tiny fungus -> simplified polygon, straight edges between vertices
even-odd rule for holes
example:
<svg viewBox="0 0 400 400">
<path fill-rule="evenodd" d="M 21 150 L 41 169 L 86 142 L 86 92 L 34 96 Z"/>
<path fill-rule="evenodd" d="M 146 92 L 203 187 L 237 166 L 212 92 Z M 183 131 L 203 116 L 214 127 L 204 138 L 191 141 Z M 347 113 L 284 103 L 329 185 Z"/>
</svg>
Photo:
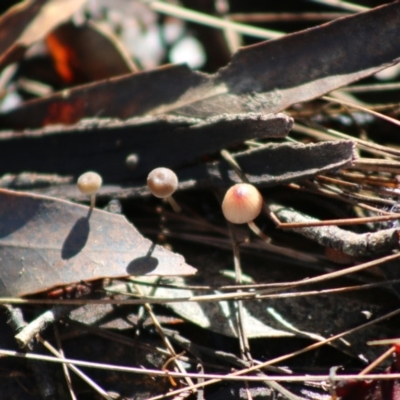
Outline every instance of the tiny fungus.
<svg viewBox="0 0 400 400">
<path fill-rule="evenodd" d="M 131 153 L 133 154 L 128 155 L 125 160 L 125 165 L 132 171 L 136 169 L 139 161 L 139 158 L 137 154 Z"/>
<path fill-rule="evenodd" d="M 261 212 L 263 205 L 263 199 L 261 194 L 253 185 L 246 183 L 240 183 L 231 187 L 226 193 L 222 203 L 222 210 L 225 217 L 229 222 L 236 224 L 242 224 L 247 223 L 250 229 L 263 240 L 270 243 L 270 238 L 261 231 L 253 221 Z"/>
<path fill-rule="evenodd" d="M 96 193 L 102 184 L 102 178 L 97 172 L 90 171 L 83 174 L 78 178 L 77 182 L 77 186 L 80 192 L 87 195 L 91 195 L 90 209 L 92 210 L 95 206 L 95 199 Z"/>
<path fill-rule="evenodd" d="M 260 214 L 263 203 L 263 199 L 260 193 L 253 185 L 245 183 L 240 183 L 231 187 L 226 193 L 222 203 L 222 210 L 225 217 L 230 223 L 239 224 L 249 223 L 255 219 Z"/>
<path fill-rule="evenodd" d="M 155 169 L 150 172 L 147 178 L 147 185 L 150 192 L 156 197 L 165 199 L 169 202 L 172 207 L 176 212 L 180 212 L 180 208 L 179 206 L 172 197 L 172 195 L 176 190 L 178 186 L 178 179 L 175 173 L 170 169 L 164 167 L 160 167 Z"/>
</svg>

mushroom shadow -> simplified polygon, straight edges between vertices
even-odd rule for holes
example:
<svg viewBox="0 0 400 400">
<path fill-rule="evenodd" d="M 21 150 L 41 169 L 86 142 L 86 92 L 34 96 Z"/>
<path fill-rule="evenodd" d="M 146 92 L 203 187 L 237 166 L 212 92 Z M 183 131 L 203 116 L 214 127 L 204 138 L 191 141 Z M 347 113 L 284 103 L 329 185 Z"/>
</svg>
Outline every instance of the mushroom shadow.
<svg viewBox="0 0 400 400">
<path fill-rule="evenodd" d="M 90 228 L 89 225 L 89 219 L 86 217 L 80 217 L 76 222 L 69 233 L 64 242 L 62 247 L 61 254 L 62 259 L 69 259 L 73 257 L 79 253 L 85 246 L 87 242 L 89 235 Z"/>
<path fill-rule="evenodd" d="M 146 256 L 139 257 L 131 261 L 128 265 L 126 269 L 129 275 L 145 275 L 153 271 L 157 268 L 159 262 L 157 258 L 151 256 L 156 244 L 152 244 Z"/>
</svg>

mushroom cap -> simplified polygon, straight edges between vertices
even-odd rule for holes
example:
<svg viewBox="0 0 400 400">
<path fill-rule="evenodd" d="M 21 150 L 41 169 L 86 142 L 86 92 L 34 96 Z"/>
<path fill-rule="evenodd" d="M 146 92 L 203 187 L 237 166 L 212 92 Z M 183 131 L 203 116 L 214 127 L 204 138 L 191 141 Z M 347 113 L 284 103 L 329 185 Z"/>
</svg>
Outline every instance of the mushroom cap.
<svg viewBox="0 0 400 400">
<path fill-rule="evenodd" d="M 255 186 L 245 183 L 239 183 L 231 187 L 226 193 L 222 203 L 222 211 L 226 219 L 231 223 L 238 224 L 248 223 L 252 221 L 260 214 L 263 204 L 263 200 L 262 196 Z"/>
<path fill-rule="evenodd" d="M 162 198 L 168 197 L 173 194 L 176 190 L 178 186 L 178 179 L 175 173 L 171 170 L 162 166 L 151 171 L 147 178 L 147 185 L 150 191 L 155 197 Z"/>
<path fill-rule="evenodd" d="M 97 173 L 92 171 L 88 171 L 80 176 L 77 181 L 77 186 L 80 192 L 84 194 L 90 195 L 96 193 L 101 186 L 102 184 L 102 177 Z"/>
<path fill-rule="evenodd" d="M 135 170 L 137 167 L 139 160 L 139 158 L 137 154 L 133 153 L 127 156 L 125 160 L 125 165 L 131 170 Z"/>
</svg>

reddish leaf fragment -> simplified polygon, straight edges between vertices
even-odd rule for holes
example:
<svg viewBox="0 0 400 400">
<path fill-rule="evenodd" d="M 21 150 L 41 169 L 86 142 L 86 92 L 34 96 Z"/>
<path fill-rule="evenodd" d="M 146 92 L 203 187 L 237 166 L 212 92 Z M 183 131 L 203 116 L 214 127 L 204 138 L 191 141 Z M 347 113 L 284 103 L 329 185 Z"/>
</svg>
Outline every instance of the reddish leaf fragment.
<svg viewBox="0 0 400 400">
<path fill-rule="evenodd" d="M 382 400 L 379 384 L 377 381 L 371 381 L 367 382 L 361 381 L 349 381 L 338 384 L 336 391 L 337 395 L 343 400 L 367 400 L 365 399 Z"/>
<path fill-rule="evenodd" d="M 400 400 L 400 385 L 399 380 L 391 380 L 365 381 L 346 381 L 338 383 L 336 393 L 343 400 L 364 400 L 368 399 L 375 400 Z M 398 373 L 397 365 L 397 360 L 395 359 L 390 367 L 386 368 L 386 373 L 391 374 Z M 397 351 L 396 356 L 397 358 Z"/>
<path fill-rule="evenodd" d="M 88 280 L 93 280 L 105 277 L 120 277 L 130 275 L 190 275 L 196 272 L 194 268 L 186 264 L 183 257 L 154 244 L 149 240 L 144 238 L 123 216 L 109 213 L 95 209 L 91 214 L 87 207 L 47 197 L 4 190 L 0 190 L 0 296 L 20 296 L 48 290 L 53 287 Z"/>
<path fill-rule="evenodd" d="M 27 0 L 9 9 L 0 19 L 0 69 L 19 58 L 24 52 L 27 47 L 36 41 L 42 38 L 50 31 L 61 22 L 67 19 L 87 1 L 85 0 L 70 0 L 66 1 L 54 0 L 39 0 L 31 1 Z"/>
<path fill-rule="evenodd" d="M 81 120 L 83 116 L 81 111 L 84 106 L 84 100 L 79 98 L 75 98 L 73 102 L 66 104 L 60 101 L 55 101 L 49 105 L 49 108 L 44 119 L 44 125 L 50 125 L 59 123 L 60 118 L 64 121 L 70 121 L 70 123 Z"/>
<path fill-rule="evenodd" d="M 52 32 L 46 39 L 47 46 L 54 61 L 57 70 L 62 79 L 69 84 L 80 84 L 130 73 L 136 70 L 132 61 L 122 52 L 122 48 L 113 36 L 107 34 L 93 23 L 77 27 L 71 23 L 65 23 Z"/>
</svg>

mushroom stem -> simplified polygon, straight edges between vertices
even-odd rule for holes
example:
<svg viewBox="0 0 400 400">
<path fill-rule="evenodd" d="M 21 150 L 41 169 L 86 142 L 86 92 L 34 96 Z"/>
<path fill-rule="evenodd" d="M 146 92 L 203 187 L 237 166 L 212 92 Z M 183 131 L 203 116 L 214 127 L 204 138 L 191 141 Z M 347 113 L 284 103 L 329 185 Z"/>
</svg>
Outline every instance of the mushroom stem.
<svg viewBox="0 0 400 400">
<path fill-rule="evenodd" d="M 91 193 L 90 200 L 90 210 L 93 210 L 95 208 L 96 200 L 96 195 L 94 192 L 92 195 Z"/>
<path fill-rule="evenodd" d="M 249 221 L 248 224 L 249 228 L 258 236 L 263 240 L 268 243 L 272 242 L 271 241 L 271 238 L 263 233 L 261 230 L 254 222 L 255 221 Z"/>
<path fill-rule="evenodd" d="M 179 213 L 183 210 L 182 209 L 176 201 L 172 196 L 169 196 L 165 198 L 166 200 L 170 205 L 174 212 Z"/>
</svg>

